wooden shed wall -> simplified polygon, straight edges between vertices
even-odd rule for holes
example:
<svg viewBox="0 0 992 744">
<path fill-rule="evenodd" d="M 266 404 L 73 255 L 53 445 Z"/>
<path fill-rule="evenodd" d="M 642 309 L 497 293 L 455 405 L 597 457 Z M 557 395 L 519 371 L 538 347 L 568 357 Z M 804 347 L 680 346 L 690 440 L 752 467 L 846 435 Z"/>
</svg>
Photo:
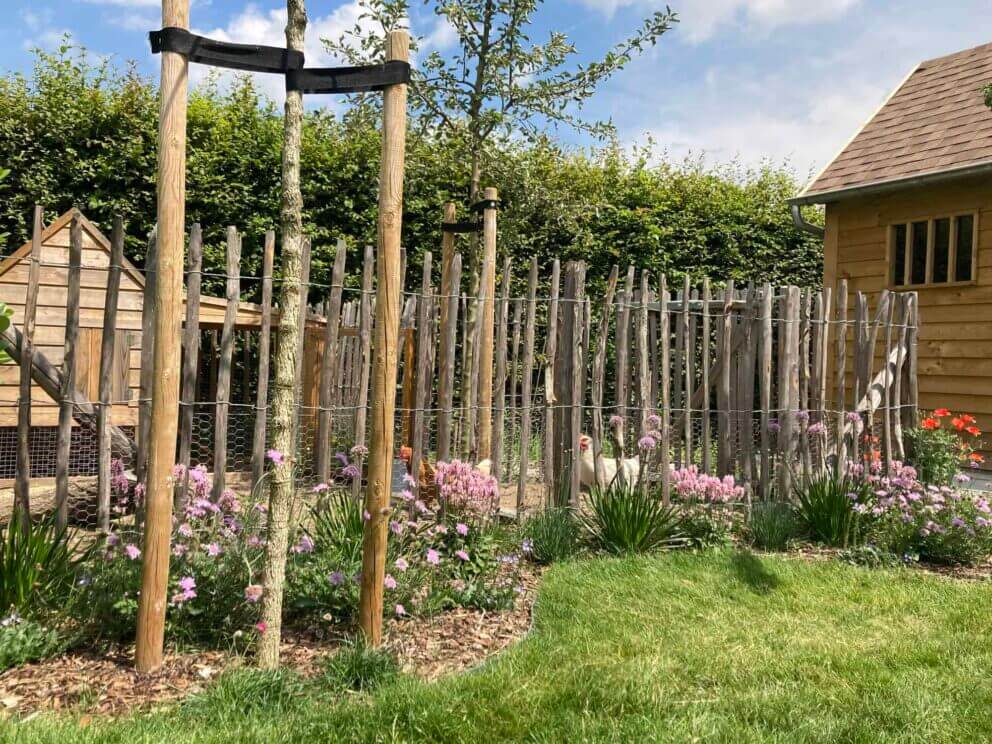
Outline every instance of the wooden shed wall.
<svg viewBox="0 0 992 744">
<path fill-rule="evenodd" d="M 848 279 L 850 298 L 859 290 L 870 294 L 873 308 L 882 289 L 888 287 L 888 229 L 891 224 L 967 211 L 976 212 L 978 236 L 977 273 L 973 281 L 963 285 L 918 288 L 920 323 L 918 351 L 920 406 L 929 409 L 944 406 L 956 411 L 973 413 L 992 441 L 992 183 L 987 180 L 967 179 L 936 185 L 912 188 L 889 194 L 853 199 L 827 205 L 824 250 L 824 282 L 833 287 L 841 277 Z"/>
</svg>

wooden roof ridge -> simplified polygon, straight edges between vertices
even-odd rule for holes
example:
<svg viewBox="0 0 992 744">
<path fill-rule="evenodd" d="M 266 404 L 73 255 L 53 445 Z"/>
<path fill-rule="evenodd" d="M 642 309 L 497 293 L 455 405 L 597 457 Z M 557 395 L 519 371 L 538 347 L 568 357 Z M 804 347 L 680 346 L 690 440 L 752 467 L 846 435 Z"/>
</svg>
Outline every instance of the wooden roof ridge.
<svg viewBox="0 0 992 744">
<path fill-rule="evenodd" d="M 872 193 L 901 188 L 911 184 L 930 182 L 992 171 L 992 113 L 984 104 L 981 84 L 992 77 L 992 42 L 926 60 L 916 65 L 836 154 L 790 202 L 795 203 L 824 203 L 860 193 Z M 961 127 L 967 123 L 973 137 L 961 137 Z"/>
</svg>

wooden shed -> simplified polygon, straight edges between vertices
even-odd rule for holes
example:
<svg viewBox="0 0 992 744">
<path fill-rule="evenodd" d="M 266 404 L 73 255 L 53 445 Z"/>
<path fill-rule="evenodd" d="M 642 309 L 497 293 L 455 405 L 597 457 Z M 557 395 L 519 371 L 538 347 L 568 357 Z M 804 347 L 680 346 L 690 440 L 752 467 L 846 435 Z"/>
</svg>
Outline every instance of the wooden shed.
<svg viewBox="0 0 992 744">
<path fill-rule="evenodd" d="M 43 232 L 35 339 L 36 347 L 55 365 L 61 365 L 65 335 L 70 229 L 73 216 L 79 215 L 83 244 L 80 299 L 80 331 L 77 355 L 77 389 L 89 400 L 97 400 L 100 350 L 110 255 L 110 240 L 78 210 L 70 210 L 51 223 Z M 117 425 L 132 426 L 137 423 L 140 362 L 142 341 L 141 324 L 145 278 L 141 270 L 125 259 L 122 273 L 118 306 L 112 420 Z M 29 241 L 0 263 L 0 299 L 14 310 L 12 322 L 20 327 L 25 301 L 32 245 Z M 19 372 L 18 365 L 0 366 L 0 427 L 16 427 Z M 38 427 L 56 426 L 58 418 L 58 406 L 36 383 L 32 388 L 32 425 Z M 226 306 L 224 298 L 201 296 L 199 327 L 205 330 L 222 328 Z M 241 328 L 260 327 L 261 311 L 256 304 L 239 302 L 237 324 Z"/>
<path fill-rule="evenodd" d="M 877 295 L 883 289 L 918 292 L 920 316 L 918 355 L 920 406 L 929 409 L 944 407 L 976 415 L 984 432 L 992 430 L 992 112 L 984 104 L 982 89 L 992 78 L 992 43 L 920 63 L 832 161 L 791 202 L 796 206 L 818 204 L 825 205 L 824 286 L 836 286 L 840 279 L 847 279 L 852 294 L 858 290 Z"/>
</svg>

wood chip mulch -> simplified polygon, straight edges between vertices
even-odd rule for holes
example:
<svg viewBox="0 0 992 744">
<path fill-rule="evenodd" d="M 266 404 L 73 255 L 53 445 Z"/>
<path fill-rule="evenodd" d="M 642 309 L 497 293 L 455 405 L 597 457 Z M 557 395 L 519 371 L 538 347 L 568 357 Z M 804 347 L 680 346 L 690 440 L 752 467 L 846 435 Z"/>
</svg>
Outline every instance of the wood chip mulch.
<svg viewBox="0 0 992 744">
<path fill-rule="evenodd" d="M 149 675 L 138 674 L 133 667 L 133 646 L 118 646 L 101 651 L 83 650 L 0 672 L 0 716 L 18 716 L 24 721 L 43 711 L 71 711 L 84 716 L 79 721 L 84 724 L 91 716 L 120 716 L 131 712 L 154 710 L 202 691 L 220 672 L 252 663 L 250 658 L 215 650 L 168 654 L 161 670 Z M 531 614 L 540 574 L 531 567 L 524 567 L 523 591 L 512 611 L 496 612 L 455 609 L 433 617 L 388 621 L 385 629 L 386 645 L 396 656 L 403 670 L 429 680 L 476 666 L 526 635 L 530 627 Z M 282 646 L 283 665 L 309 677 L 319 669 L 321 659 L 333 652 L 340 642 L 301 637 L 288 639 Z"/>
</svg>

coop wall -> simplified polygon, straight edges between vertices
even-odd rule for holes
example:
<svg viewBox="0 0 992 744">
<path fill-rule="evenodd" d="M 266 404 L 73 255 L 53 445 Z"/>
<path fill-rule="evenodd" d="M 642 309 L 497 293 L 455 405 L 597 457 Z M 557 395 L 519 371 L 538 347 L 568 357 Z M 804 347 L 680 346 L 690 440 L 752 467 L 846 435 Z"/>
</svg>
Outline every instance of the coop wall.
<svg viewBox="0 0 992 744">
<path fill-rule="evenodd" d="M 948 286 L 913 286 L 919 297 L 920 322 L 918 352 L 919 399 L 922 409 L 942 407 L 975 414 L 983 431 L 992 430 L 992 184 L 987 180 L 962 180 L 829 204 L 826 208 L 826 229 L 824 249 L 825 286 L 836 286 L 840 278 L 849 280 L 849 317 L 853 317 L 853 297 L 858 290 L 870 295 L 873 307 L 882 288 L 891 289 L 889 269 L 889 228 L 893 224 L 968 212 L 976 214 L 977 250 L 973 280 Z M 849 361 L 847 391 L 852 389 Z M 985 443 L 986 456 L 992 447 Z"/>
</svg>

